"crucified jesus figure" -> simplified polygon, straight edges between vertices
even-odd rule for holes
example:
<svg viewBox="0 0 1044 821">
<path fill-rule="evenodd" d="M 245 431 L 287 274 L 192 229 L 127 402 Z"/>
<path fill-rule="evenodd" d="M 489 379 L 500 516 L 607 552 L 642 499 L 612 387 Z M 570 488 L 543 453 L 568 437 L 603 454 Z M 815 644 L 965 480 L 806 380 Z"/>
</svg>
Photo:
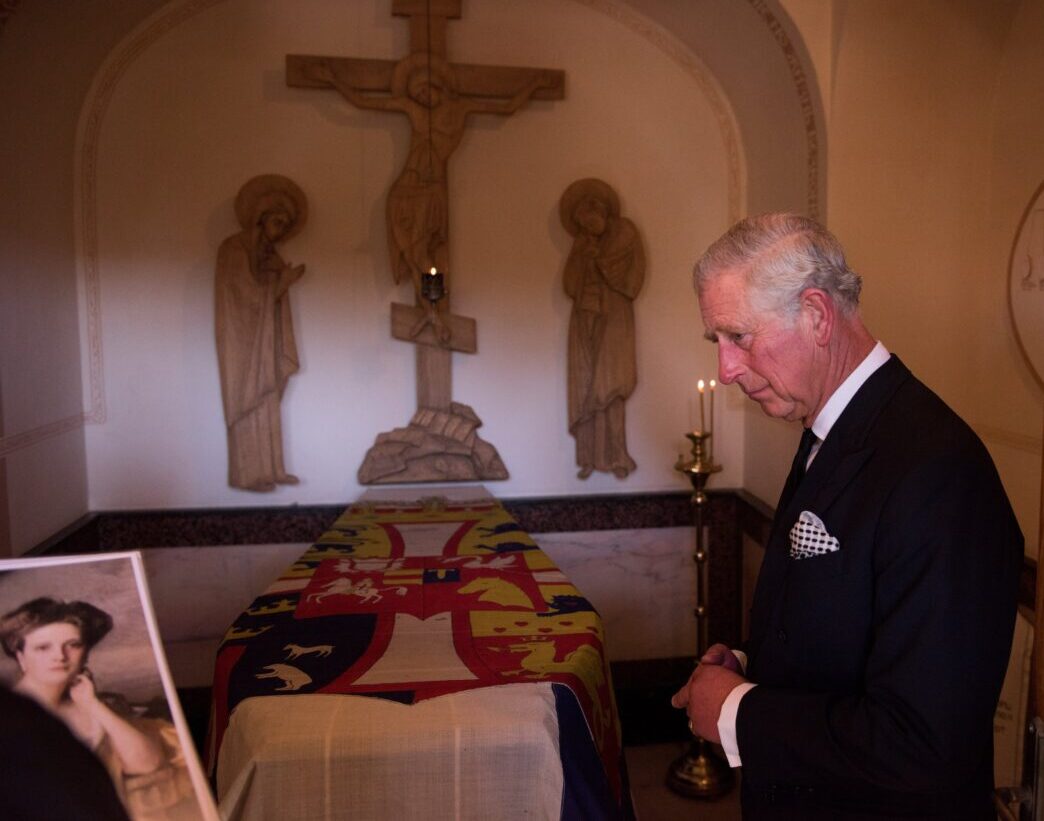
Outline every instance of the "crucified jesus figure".
<svg viewBox="0 0 1044 821">
<path fill-rule="evenodd" d="M 510 99 L 493 99 L 460 95 L 454 69 L 444 59 L 433 54 L 418 52 L 401 59 L 395 66 L 390 94 L 362 93 L 340 78 L 333 65 L 320 58 L 309 66 L 310 78 L 330 83 L 351 103 L 359 108 L 399 112 L 408 116 L 411 128 L 410 149 L 402 170 L 389 190 L 386 206 L 386 219 L 391 267 L 396 284 L 409 275 L 419 304 L 427 309 L 411 333 L 414 338 L 429 323 L 444 344 L 451 334 L 439 315 L 440 307 L 422 293 L 423 276 L 433 268 L 445 273 L 449 270 L 447 166 L 450 157 L 461 141 L 469 115 L 476 113 L 510 115 L 527 103 L 537 89 L 546 85 L 552 87 L 561 81 L 540 71 Z"/>
</svg>

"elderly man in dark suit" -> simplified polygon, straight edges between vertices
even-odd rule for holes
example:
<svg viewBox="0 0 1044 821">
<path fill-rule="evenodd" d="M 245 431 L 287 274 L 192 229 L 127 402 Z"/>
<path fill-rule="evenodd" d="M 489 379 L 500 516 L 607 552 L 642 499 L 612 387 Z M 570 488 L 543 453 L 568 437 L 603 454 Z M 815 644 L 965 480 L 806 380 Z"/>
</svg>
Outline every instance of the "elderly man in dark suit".
<svg viewBox="0 0 1044 821">
<path fill-rule="evenodd" d="M 695 278 L 707 338 L 718 345 L 720 381 L 736 384 L 770 416 L 803 423 L 804 435 L 779 503 L 754 596 L 747 654 L 715 644 L 672 702 L 686 710 L 695 733 L 723 745 L 732 766 L 742 766 L 744 819 L 874 819 L 899 818 L 992 819 L 992 721 L 1010 650 L 1024 540 L 988 452 L 968 426 L 868 332 L 858 313 L 861 279 L 848 268 L 838 240 L 813 220 L 789 214 L 771 214 L 741 221 L 709 248 L 697 264 Z"/>
</svg>

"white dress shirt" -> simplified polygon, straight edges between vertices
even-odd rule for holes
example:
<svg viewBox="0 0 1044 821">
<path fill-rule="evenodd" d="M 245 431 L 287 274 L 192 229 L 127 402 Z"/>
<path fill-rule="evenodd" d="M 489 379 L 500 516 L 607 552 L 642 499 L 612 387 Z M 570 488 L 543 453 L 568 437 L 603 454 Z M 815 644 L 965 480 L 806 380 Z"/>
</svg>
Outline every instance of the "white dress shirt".
<svg viewBox="0 0 1044 821">
<path fill-rule="evenodd" d="M 855 394 L 872 373 L 888 361 L 890 355 L 882 343 L 877 342 L 873 349 L 832 394 L 812 424 L 812 430 L 818 439 L 813 444 L 806 466 L 811 465 L 822 443 Z M 740 702 L 745 694 L 757 685 L 751 682 L 744 682 L 733 689 L 723 703 L 717 723 L 722 746 L 731 767 L 742 766 L 736 735 L 736 721 Z M 745 673 L 747 656 L 740 651 L 734 651 Z"/>
</svg>

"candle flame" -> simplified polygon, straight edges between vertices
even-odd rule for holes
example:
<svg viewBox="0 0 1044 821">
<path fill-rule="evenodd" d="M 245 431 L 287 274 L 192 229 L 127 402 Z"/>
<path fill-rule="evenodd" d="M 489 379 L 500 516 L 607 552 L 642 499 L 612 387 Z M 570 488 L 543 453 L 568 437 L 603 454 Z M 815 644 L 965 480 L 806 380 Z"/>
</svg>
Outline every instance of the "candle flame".
<svg viewBox="0 0 1044 821">
<path fill-rule="evenodd" d="M 433 276 L 436 275 L 437 271 L 435 267 L 431 267 L 429 273 L 429 274 Z"/>
<path fill-rule="evenodd" d="M 701 393 L 703 392 L 705 388 L 705 384 L 704 380 L 700 379 L 697 384 L 698 391 Z"/>
<path fill-rule="evenodd" d="M 711 379 L 709 383 L 710 390 L 713 391 L 717 384 L 715 380 Z"/>
</svg>

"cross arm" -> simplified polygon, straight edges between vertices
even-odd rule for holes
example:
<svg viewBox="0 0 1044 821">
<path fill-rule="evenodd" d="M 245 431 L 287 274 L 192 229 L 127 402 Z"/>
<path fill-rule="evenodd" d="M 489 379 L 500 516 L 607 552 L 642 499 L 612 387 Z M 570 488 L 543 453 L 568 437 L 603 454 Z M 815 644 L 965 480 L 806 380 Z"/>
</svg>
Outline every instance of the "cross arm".
<svg viewBox="0 0 1044 821">
<path fill-rule="evenodd" d="M 392 60 L 331 57 L 290 54 L 286 56 L 286 82 L 289 87 L 312 88 L 332 88 L 334 83 L 316 76 L 316 70 L 324 65 L 333 71 L 341 84 L 359 91 L 391 92 L 392 77 L 396 62 Z"/>
<path fill-rule="evenodd" d="M 458 92 L 465 96 L 496 99 L 511 99 L 533 82 L 539 81 L 539 85 L 531 95 L 531 99 L 548 100 L 564 100 L 565 73 L 561 70 L 537 68 L 494 66 L 453 63 L 452 67 L 456 76 Z M 391 60 L 352 58 L 291 54 L 286 57 L 287 86 L 306 88 L 330 88 L 334 83 L 316 76 L 316 70 L 324 65 L 335 73 L 340 84 L 360 91 L 391 92 L 392 78 L 397 61 Z"/>
<path fill-rule="evenodd" d="M 427 308 L 420 306 L 410 306 L 392 302 L 391 323 L 391 333 L 394 338 L 408 342 L 472 354 L 477 352 L 477 324 L 475 319 L 444 313 L 441 318 L 452 333 L 448 342 L 442 343 L 436 338 L 434 329 L 429 325 L 424 327 L 419 333 L 415 333 L 416 324 L 425 316 Z"/>
<path fill-rule="evenodd" d="M 564 100 L 565 80 L 565 72 L 561 70 L 538 68 L 491 66 L 454 63 L 453 68 L 457 78 L 458 90 L 462 95 L 495 99 L 511 99 L 533 83 L 540 83 L 532 93 L 530 99 L 549 100 Z"/>
</svg>

